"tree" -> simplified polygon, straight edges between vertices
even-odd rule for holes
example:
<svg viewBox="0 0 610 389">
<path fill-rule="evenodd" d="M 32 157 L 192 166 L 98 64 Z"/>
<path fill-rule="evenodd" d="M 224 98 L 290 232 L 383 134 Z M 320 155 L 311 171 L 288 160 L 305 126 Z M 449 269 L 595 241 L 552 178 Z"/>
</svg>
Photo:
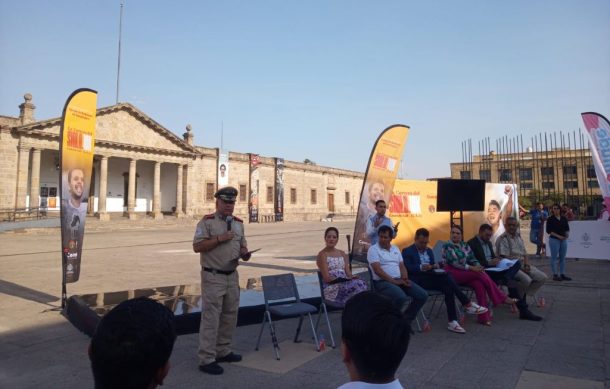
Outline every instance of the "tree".
<svg viewBox="0 0 610 389">
<path fill-rule="evenodd" d="M 307 158 L 303 161 L 303 163 L 311 165 L 315 165 L 317 164 L 313 161 Z"/>
</svg>

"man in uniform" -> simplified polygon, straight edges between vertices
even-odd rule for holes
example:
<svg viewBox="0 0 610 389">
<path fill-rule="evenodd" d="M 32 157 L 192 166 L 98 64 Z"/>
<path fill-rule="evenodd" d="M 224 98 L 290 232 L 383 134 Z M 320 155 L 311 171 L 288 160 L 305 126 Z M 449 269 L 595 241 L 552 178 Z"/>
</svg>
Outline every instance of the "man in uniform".
<svg viewBox="0 0 610 389">
<path fill-rule="evenodd" d="M 195 252 L 200 253 L 201 272 L 202 308 L 199 337 L 199 369 L 209 374 L 219 375 L 223 373 L 223 368 L 217 363 L 222 362 L 238 362 L 242 359 L 241 355 L 232 352 L 230 348 L 233 334 L 236 324 L 239 305 L 239 279 L 236 269 L 240 258 L 246 261 L 250 259 L 251 255 L 248 251 L 244 231 L 243 221 L 233 215 L 235 201 L 238 191 L 232 187 L 225 187 L 215 192 L 216 204 L 216 212 L 203 217 L 197 226 L 193 242 L 193 248 Z"/>
</svg>

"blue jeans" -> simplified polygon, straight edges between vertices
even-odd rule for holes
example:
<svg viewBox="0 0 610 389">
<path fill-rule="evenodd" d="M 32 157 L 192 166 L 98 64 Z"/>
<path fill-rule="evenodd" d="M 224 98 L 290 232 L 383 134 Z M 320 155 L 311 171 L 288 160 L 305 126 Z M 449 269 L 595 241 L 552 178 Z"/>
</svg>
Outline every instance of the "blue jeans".
<svg viewBox="0 0 610 389">
<path fill-rule="evenodd" d="M 424 305 L 428 297 L 427 292 L 413 281 L 411 281 L 411 287 L 400 287 L 384 280 L 374 281 L 376 291 L 391 299 L 394 305 L 401 309 L 402 309 L 408 300 L 407 296 L 411 296 L 411 301 L 407 309 L 404 313 L 406 318 L 410 321 L 415 319 L 419 311 Z"/>
<path fill-rule="evenodd" d="M 532 228 L 530 231 L 530 242 L 536 245 L 537 249 L 536 250 L 536 255 L 540 255 L 542 246 L 544 245 L 543 241 L 539 240 L 540 228 Z"/>
<path fill-rule="evenodd" d="M 551 253 L 551 265 L 552 271 L 554 275 L 565 274 L 565 258 L 567 250 L 567 240 L 563 240 L 552 238 L 549 238 L 549 242 Z M 557 267 L 556 262 L 558 258 L 559 262 L 559 274 L 557 271 Z"/>
</svg>

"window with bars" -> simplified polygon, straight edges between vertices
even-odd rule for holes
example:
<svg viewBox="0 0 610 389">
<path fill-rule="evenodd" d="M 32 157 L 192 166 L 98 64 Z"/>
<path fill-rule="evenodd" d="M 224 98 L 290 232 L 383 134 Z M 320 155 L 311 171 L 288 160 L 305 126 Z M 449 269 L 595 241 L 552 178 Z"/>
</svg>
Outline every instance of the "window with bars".
<svg viewBox="0 0 610 389">
<path fill-rule="evenodd" d="M 554 181 L 545 181 L 543 182 L 542 183 L 542 188 L 545 189 L 554 189 L 555 187 Z"/>
<path fill-rule="evenodd" d="M 587 178 L 597 178 L 594 166 L 592 165 L 588 165 L 587 168 Z"/>
<path fill-rule="evenodd" d="M 519 171 L 519 176 L 520 180 L 527 181 L 533 180 L 533 169 L 531 168 L 520 168 Z"/>
<path fill-rule="evenodd" d="M 206 183 L 206 190 L 205 197 L 206 201 L 211 202 L 209 201 L 214 201 L 215 188 L 215 184 L 213 183 Z"/>
<path fill-rule="evenodd" d="M 588 188 L 599 188 L 599 182 L 596 180 L 589 180 L 587 184 L 588 184 Z"/>
<path fill-rule="evenodd" d="M 552 167 L 541 167 L 541 174 L 543 178 L 543 179 L 547 179 L 555 177 L 554 176 L 554 168 Z"/>
<path fill-rule="evenodd" d="M 484 180 L 488 182 L 491 182 L 491 170 L 485 169 L 487 170 L 481 170 L 479 171 L 479 175 L 480 179 Z"/>
<path fill-rule="evenodd" d="M 578 181 L 564 181 L 564 188 L 569 189 L 578 189 Z"/>
<path fill-rule="evenodd" d="M 348 205 L 350 204 L 350 200 L 351 200 L 350 196 L 350 192 L 348 191 L 346 191 L 345 194 L 345 204 Z"/>
<path fill-rule="evenodd" d="M 247 200 L 247 185 L 245 184 L 240 184 L 239 187 L 239 201 L 242 202 L 246 202 Z"/>
<path fill-rule="evenodd" d="M 499 176 L 499 180 L 502 181 L 512 181 L 512 173 L 510 169 L 500 169 L 498 170 Z"/>
<path fill-rule="evenodd" d="M 572 166 L 563 166 L 563 173 L 564 177 L 569 176 L 576 176 L 577 174 L 577 167 L 574 165 L 570 165 Z"/>
<path fill-rule="evenodd" d="M 520 187 L 523 189 L 533 189 L 533 183 L 531 182 L 524 182 L 520 184 Z"/>
<path fill-rule="evenodd" d="M 311 205 L 312 204 L 317 204 L 317 190 L 315 189 L 311 189 L 310 196 Z"/>
<path fill-rule="evenodd" d="M 460 179 L 471 179 L 471 172 L 469 171 L 460 171 Z"/>
<path fill-rule="evenodd" d="M 266 191 L 266 202 L 268 203 L 272 203 L 273 201 L 273 186 L 267 186 Z"/>
</svg>

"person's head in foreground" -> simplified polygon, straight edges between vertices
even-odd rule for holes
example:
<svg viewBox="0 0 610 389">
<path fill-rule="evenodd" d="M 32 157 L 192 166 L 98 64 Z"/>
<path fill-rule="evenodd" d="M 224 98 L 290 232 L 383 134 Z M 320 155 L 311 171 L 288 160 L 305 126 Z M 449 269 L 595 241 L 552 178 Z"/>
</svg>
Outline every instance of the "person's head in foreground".
<svg viewBox="0 0 610 389">
<path fill-rule="evenodd" d="M 148 298 L 141 297 L 122 302 L 103 317 L 97 327 L 89 348 L 89 353 L 96 389 L 117 388 L 153 388 L 162 384 L 170 369 L 169 360 L 176 337 L 173 313 L 166 307 Z"/>
<path fill-rule="evenodd" d="M 379 239 L 378 242 L 379 246 L 385 249 L 390 249 L 391 245 L 392 238 L 393 232 L 392 228 L 386 225 L 381 225 L 378 229 L 378 235 Z"/>
<path fill-rule="evenodd" d="M 377 384 L 389 383 L 395 380 L 395 374 L 407 350 L 410 337 L 410 327 L 407 320 L 397 307 L 392 304 L 391 300 L 375 292 L 367 291 L 358 294 L 347 301 L 342 316 L 342 343 L 341 348 L 343 361 L 347 368 L 351 381 L 358 381 Z"/>
</svg>

